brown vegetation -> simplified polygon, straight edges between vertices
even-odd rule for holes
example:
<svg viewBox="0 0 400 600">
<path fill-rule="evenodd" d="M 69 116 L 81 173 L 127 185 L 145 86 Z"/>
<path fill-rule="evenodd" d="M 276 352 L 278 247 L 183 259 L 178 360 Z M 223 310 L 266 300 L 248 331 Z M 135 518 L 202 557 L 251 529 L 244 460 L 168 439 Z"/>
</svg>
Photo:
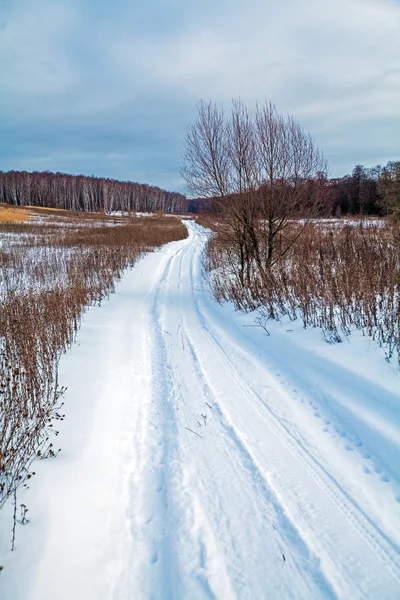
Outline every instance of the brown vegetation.
<svg viewBox="0 0 400 600">
<path fill-rule="evenodd" d="M 249 265 L 249 278 L 243 281 L 241 277 L 241 268 L 232 242 L 224 231 L 224 221 L 220 219 L 213 224 L 215 234 L 209 241 L 206 264 L 215 296 L 220 301 L 233 301 L 237 307 L 246 310 L 258 309 L 266 318 L 277 319 L 285 315 L 292 319 L 301 318 L 305 326 L 321 327 L 328 342 L 339 342 L 355 328 L 370 336 L 386 349 L 386 356 L 389 361 L 395 354 L 400 361 L 400 228 L 398 224 L 379 222 L 374 226 L 370 223 L 349 223 L 338 226 L 324 226 L 324 221 L 310 224 L 287 254 L 281 255 L 271 269 L 261 272 L 254 260 Z M 294 235 L 301 225 L 293 221 L 291 225 Z"/>
<path fill-rule="evenodd" d="M 95 302 L 99 302 L 114 289 L 115 282 L 126 268 L 132 266 L 141 254 L 170 241 L 185 238 L 188 232 L 178 219 L 155 216 L 151 219 L 124 218 L 109 218 L 103 215 L 91 215 L 84 219 L 73 214 L 63 212 L 62 217 L 53 212 L 41 216 L 41 221 L 0 223 L 0 500 L 0 508 L 11 495 L 31 477 L 30 464 L 36 456 L 46 458 L 54 455 L 54 421 L 62 418 L 60 399 L 63 390 L 59 388 L 57 379 L 58 363 L 62 354 L 73 340 L 85 308 Z"/>
<path fill-rule="evenodd" d="M 28 220 L 29 216 L 29 212 L 25 210 L 18 209 L 5 204 L 0 204 L 0 223 L 21 222 Z"/>
<path fill-rule="evenodd" d="M 197 119 L 188 129 L 182 173 L 191 192 L 208 200 L 204 203 L 209 213 L 214 208 L 214 219 L 202 214 L 198 221 L 215 231 L 208 244 L 206 265 L 217 300 L 232 300 L 238 308 L 259 310 L 265 318 L 277 319 L 286 314 L 290 319 L 301 318 L 305 327 L 309 325 L 321 327 L 328 341 L 339 341 L 355 327 L 387 347 L 387 360 L 396 352 L 400 362 L 400 260 L 400 229 L 393 219 L 381 227 L 369 227 L 364 222 L 343 224 L 339 227 L 329 227 L 315 219 L 328 213 L 333 205 L 331 192 L 350 193 L 351 202 L 363 212 L 379 188 L 383 213 L 394 216 L 400 202 L 399 189 L 400 174 L 399 163 L 389 163 L 387 168 L 377 170 L 373 181 L 360 165 L 345 184 L 327 180 L 324 160 L 309 134 L 303 130 L 294 118 L 280 116 L 273 105 L 267 102 L 251 112 L 240 102 L 233 102 L 230 114 L 225 115 L 223 109 L 210 102 L 199 104 Z"/>
</svg>

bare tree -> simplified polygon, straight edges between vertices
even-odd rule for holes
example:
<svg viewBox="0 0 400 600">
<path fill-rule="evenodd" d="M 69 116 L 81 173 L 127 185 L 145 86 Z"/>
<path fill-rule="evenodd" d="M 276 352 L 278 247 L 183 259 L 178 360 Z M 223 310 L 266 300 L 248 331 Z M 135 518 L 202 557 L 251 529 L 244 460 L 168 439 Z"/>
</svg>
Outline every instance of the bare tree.
<svg viewBox="0 0 400 600">
<path fill-rule="evenodd" d="M 185 152 L 181 172 L 192 194 L 215 199 L 214 203 L 224 215 L 226 238 L 235 246 L 240 266 L 240 278 L 243 282 L 250 279 L 253 265 L 257 266 L 259 274 L 264 277 L 275 261 L 289 250 L 306 225 L 309 218 L 315 214 L 320 197 L 317 183 L 323 180 L 327 168 L 322 154 L 316 147 L 310 135 L 304 131 L 292 116 L 284 117 L 278 114 L 274 105 L 269 102 L 257 107 L 255 112 L 251 112 L 239 101 L 233 101 L 230 114 L 225 114 L 223 108 L 211 102 L 198 104 L 198 118 L 188 129 Z M 292 221 L 301 217 L 303 226 L 292 227 Z M 316 184 L 310 188 L 310 180 Z"/>
<path fill-rule="evenodd" d="M 185 180 L 189 191 L 194 194 L 206 197 L 225 197 L 229 192 L 229 158 L 228 131 L 223 109 L 214 104 L 201 101 L 198 107 L 198 115 L 196 121 L 188 128 L 186 142 L 185 159 L 181 169 L 181 173 Z"/>
<path fill-rule="evenodd" d="M 324 178 L 326 171 L 326 162 L 321 152 L 316 148 L 312 138 L 292 116 L 284 117 L 278 114 L 274 105 L 267 102 L 262 106 L 257 108 L 255 117 L 257 144 L 260 166 L 259 189 L 261 197 L 260 206 L 262 217 L 259 221 L 259 235 L 263 240 L 264 264 L 269 265 L 273 264 L 274 260 L 288 251 L 307 225 L 310 218 L 317 214 L 319 202 L 323 199 L 318 193 L 318 186 L 314 186 L 314 193 L 310 194 L 310 181 L 317 183 Z M 301 220 L 302 227 L 293 228 L 293 220 Z"/>
</svg>

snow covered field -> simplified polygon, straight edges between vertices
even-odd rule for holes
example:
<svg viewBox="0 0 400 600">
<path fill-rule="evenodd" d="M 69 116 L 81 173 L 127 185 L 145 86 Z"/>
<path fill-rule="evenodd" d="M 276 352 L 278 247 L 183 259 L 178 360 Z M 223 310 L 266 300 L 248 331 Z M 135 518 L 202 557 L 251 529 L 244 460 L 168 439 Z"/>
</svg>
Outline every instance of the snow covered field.
<svg viewBox="0 0 400 600">
<path fill-rule="evenodd" d="M 17 529 L 16 551 L 10 553 L 11 504 L 0 515 L 0 600 L 53 600 L 245 598 L 252 599 L 293 598 L 400 599 L 400 374 L 397 366 L 385 363 L 384 354 L 370 339 L 354 334 L 348 343 L 329 345 L 322 341 L 320 330 L 303 330 L 300 322 L 268 323 L 269 336 L 255 324 L 255 316 L 237 313 L 229 306 L 218 306 L 211 299 L 202 276 L 201 263 L 206 233 L 193 222 L 186 222 L 191 236 L 144 257 L 122 280 L 108 302 L 87 312 L 75 346 L 61 359 L 60 384 L 69 387 L 65 399 L 66 420 L 61 424 L 58 441 L 62 451 L 56 459 L 38 462 L 32 486 L 18 498 L 28 506 L 30 523 Z"/>
</svg>

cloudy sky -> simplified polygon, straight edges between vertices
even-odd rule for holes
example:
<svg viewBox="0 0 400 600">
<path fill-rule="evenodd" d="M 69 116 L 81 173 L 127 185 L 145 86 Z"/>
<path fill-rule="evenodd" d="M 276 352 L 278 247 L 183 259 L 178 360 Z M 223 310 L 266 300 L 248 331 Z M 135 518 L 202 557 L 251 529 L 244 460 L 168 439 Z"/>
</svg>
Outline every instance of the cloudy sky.
<svg viewBox="0 0 400 600">
<path fill-rule="evenodd" d="M 0 170 L 55 170 L 146 182 L 170 189 L 185 191 L 178 172 L 186 128 L 195 115 L 196 105 L 201 98 L 227 103 L 237 96 L 251 105 L 268 97 L 281 112 L 292 112 L 314 137 L 327 156 L 331 176 L 347 174 L 357 162 L 368 166 L 400 158 L 400 0 L 181 0 L 0 0 Z"/>
</svg>

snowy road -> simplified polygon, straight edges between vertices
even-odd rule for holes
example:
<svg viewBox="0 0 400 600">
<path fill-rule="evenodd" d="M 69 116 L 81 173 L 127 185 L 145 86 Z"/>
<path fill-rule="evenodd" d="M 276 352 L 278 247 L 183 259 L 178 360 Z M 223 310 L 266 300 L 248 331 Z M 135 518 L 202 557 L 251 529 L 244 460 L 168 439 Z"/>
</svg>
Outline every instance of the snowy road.
<svg viewBox="0 0 400 600">
<path fill-rule="evenodd" d="M 32 522 L 18 530 L 17 551 L 11 555 L 1 539 L 0 597 L 4 600 L 198 599 L 345 598 L 400 599 L 400 380 L 395 368 L 388 365 L 366 339 L 355 336 L 351 343 L 329 346 L 321 342 L 319 331 L 304 332 L 299 323 L 268 325 L 271 337 L 254 325 L 254 316 L 235 314 L 230 307 L 220 307 L 211 300 L 201 275 L 201 260 L 205 242 L 204 230 L 189 221 L 189 239 L 170 244 L 143 259 L 126 275 L 109 301 L 87 313 L 77 343 L 61 362 L 60 383 L 67 386 L 66 418 L 60 434 L 61 453 L 56 460 L 39 463 L 36 483 L 26 495 Z M 2 535 L 6 513 L 0 522 Z"/>
</svg>

